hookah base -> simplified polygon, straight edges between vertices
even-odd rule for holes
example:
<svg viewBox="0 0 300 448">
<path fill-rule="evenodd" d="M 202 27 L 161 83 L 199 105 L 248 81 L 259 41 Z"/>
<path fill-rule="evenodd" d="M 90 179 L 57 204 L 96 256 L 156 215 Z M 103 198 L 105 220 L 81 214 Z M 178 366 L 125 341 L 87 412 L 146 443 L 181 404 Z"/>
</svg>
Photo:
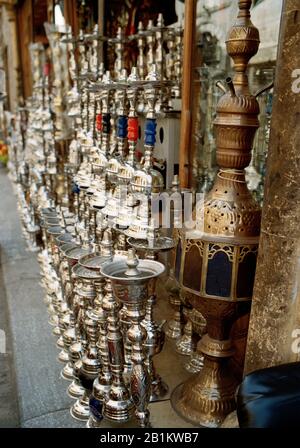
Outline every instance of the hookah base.
<svg viewBox="0 0 300 448">
<path fill-rule="evenodd" d="M 97 428 L 101 427 L 102 422 L 103 418 L 103 411 L 104 401 L 105 397 L 103 396 L 101 399 L 95 398 L 94 394 L 92 393 L 89 400 L 90 416 L 86 426 L 89 428 Z"/>
<path fill-rule="evenodd" d="M 152 382 L 151 387 L 150 402 L 160 401 L 163 398 L 168 394 L 169 390 L 168 386 L 165 382 L 161 381 L 163 380 L 159 377 Z"/>
<path fill-rule="evenodd" d="M 82 397 L 75 402 L 72 406 L 70 410 L 70 413 L 73 418 L 77 420 L 83 421 L 87 421 L 89 418 L 90 414 L 89 403 L 89 399 L 87 394 L 86 391 L 85 391 Z"/>
<path fill-rule="evenodd" d="M 69 355 L 67 351 L 63 349 L 64 350 L 61 350 L 59 354 L 57 359 L 59 360 L 57 361 L 64 363 L 68 363 L 69 361 Z"/>
<path fill-rule="evenodd" d="M 186 356 L 190 356 L 193 352 L 195 348 L 195 346 L 192 341 L 186 340 L 182 340 L 177 344 L 176 345 L 176 352 L 181 355 Z"/>
<path fill-rule="evenodd" d="M 190 358 L 189 361 L 184 364 L 184 369 L 190 373 L 194 374 L 195 373 L 199 373 L 200 371 L 203 367 L 203 363 L 204 359 L 202 354 L 201 354 L 196 351 L 192 353 Z"/>
<path fill-rule="evenodd" d="M 33 245 L 29 245 L 28 247 L 29 251 L 35 253 L 40 251 L 40 247 L 38 246 Z"/>
<path fill-rule="evenodd" d="M 61 372 L 61 377 L 66 380 L 69 381 L 73 381 L 74 377 L 74 371 L 70 363 L 67 363 Z"/>
<path fill-rule="evenodd" d="M 100 420 L 96 419 L 92 416 L 90 416 L 86 424 L 86 427 L 89 428 L 100 428 L 102 424 L 103 419 Z"/>
<path fill-rule="evenodd" d="M 172 318 L 167 323 L 165 327 L 165 334 L 167 338 L 172 339 L 178 339 L 182 335 L 183 329 L 183 323 L 181 314 L 180 310 L 180 306 L 177 305 Z"/>
<path fill-rule="evenodd" d="M 64 349 L 64 344 L 62 336 L 60 336 L 57 341 L 56 343 L 56 347 L 60 349 Z"/>
<path fill-rule="evenodd" d="M 60 329 L 57 325 L 52 331 L 52 333 L 54 336 L 58 336 L 59 337 L 61 333 Z"/>
<path fill-rule="evenodd" d="M 52 296 L 51 295 L 51 300 L 48 306 L 47 307 L 47 312 L 51 315 L 49 316 L 55 315 L 53 316 L 57 317 L 56 314 L 56 313 L 53 303 L 54 300 Z M 49 287 L 47 286 L 46 286 L 47 288 Z"/>
<path fill-rule="evenodd" d="M 207 377 L 206 369 L 202 369 L 199 374 L 194 375 L 184 383 L 179 384 L 173 391 L 171 397 L 171 404 L 176 413 L 185 420 L 197 426 L 201 426 L 211 428 L 216 428 L 220 426 L 227 415 L 236 408 L 235 401 L 236 382 L 221 378 L 218 385 L 215 381 L 210 383 L 211 378 Z"/>
<path fill-rule="evenodd" d="M 48 321 L 51 326 L 57 326 L 58 324 L 58 317 L 54 314 L 52 314 L 49 319 Z"/>
<path fill-rule="evenodd" d="M 129 401 L 119 401 L 109 400 L 104 404 L 103 413 L 103 417 L 108 420 L 113 422 L 124 423 L 129 421 L 133 417 L 134 411 L 134 406 L 132 402 L 128 400 Z"/>
<path fill-rule="evenodd" d="M 180 354 L 185 356 L 189 356 L 195 351 L 196 347 L 196 343 L 194 337 L 192 333 L 192 325 L 191 321 L 190 321 L 186 324 L 184 333 L 180 339 L 176 342 L 176 352 Z"/>
<path fill-rule="evenodd" d="M 44 302 L 47 306 L 51 304 L 52 303 L 52 299 L 53 298 L 49 297 L 49 295 L 45 295 L 43 300 Z M 41 286 L 45 287 L 44 285 Z"/>
<path fill-rule="evenodd" d="M 165 332 L 166 337 L 170 339 L 178 339 L 182 334 L 182 325 L 179 320 L 173 319 L 172 319 L 167 322 Z"/>
<path fill-rule="evenodd" d="M 85 389 L 75 380 L 74 378 L 72 382 L 67 389 L 67 392 L 68 396 L 74 399 L 77 399 L 82 397 L 84 393 Z"/>
</svg>

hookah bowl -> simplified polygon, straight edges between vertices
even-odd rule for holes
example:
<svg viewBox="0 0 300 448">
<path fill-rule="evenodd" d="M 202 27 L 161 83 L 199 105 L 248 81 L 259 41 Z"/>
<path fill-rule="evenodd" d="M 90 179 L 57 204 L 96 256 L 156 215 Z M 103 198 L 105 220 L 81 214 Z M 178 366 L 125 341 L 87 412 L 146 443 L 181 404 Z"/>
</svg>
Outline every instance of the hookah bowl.
<svg viewBox="0 0 300 448">
<path fill-rule="evenodd" d="M 144 310 L 148 295 L 149 282 L 163 273 L 165 269 L 164 265 L 156 261 L 150 260 L 138 260 L 133 249 L 129 249 L 127 260 L 117 258 L 111 263 L 105 264 L 101 271 L 103 275 L 111 281 L 113 292 L 118 301 L 126 305 L 128 316 L 131 321 L 131 326 L 128 331 L 128 338 L 132 345 L 132 368 L 130 382 L 130 389 L 133 402 L 136 410 L 135 415 L 141 427 L 145 427 L 149 426 L 149 413 L 148 406 L 150 398 L 151 389 L 150 376 L 145 362 L 144 343 L 146 342 L 147 332 L 141 323 L 145 314 Z"/>
<path fill-rule="evenodd" d="M 76 246 L 70 249 L 65 252 L 65 255 L 68 261 L 70 269 L 76 264 L 77 264 L 80 258 L 91 253 L 91 249 L 89 248 L 83 247 L 79 245 L 76 245 Z"/>
<path fill-rule="evenodd" d="M 101 268 L 103 264 L 112 260 L 112 256 L 110 255 L 105 255 L 104 256 L 102 252 L 92 252 L 94 253 L 87 254 L 80 258 L 78 262 L 81 266 L 94 272 L 100 274 Z"/>
<path fill-rule="evenodd" d="M 63 233 L 63 234 L 56 237 L 56 242 L 57 242 L 59 246 L 65 243 L 69 243 L 74 241 L 74 237 L 70 233 L 66 232 L 67 233 Z"/>
</svg>

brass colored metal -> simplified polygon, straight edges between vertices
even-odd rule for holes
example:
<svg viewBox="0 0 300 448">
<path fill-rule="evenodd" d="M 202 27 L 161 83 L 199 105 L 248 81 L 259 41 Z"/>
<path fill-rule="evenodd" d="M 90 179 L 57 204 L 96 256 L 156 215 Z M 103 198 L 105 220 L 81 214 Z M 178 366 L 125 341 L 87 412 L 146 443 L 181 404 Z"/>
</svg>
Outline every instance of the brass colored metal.
<svg viewBox="0 0 300 448">
<path fill-rule="evenodd" d="M 253 198 L 246 185 L 244 170 L 251 160 L 251 148 L 258 125 L 259 106 L 256 97 L 250 94 L 246 72 L 249 60 L 257 53 L 259 44 L 259 33 L 250 20 L 251 0 L 240 0 L 237 20 L 229 32 L 226 43 L 227 51 L 234 63 L 234 77 L 226 79 L 227 87 L 226 92 L 219 100 L 215 122 L 217 149 L 217 161 L 220 167 L 214 185 L 201 204 L 196 204 L 196 229 L 183 233 L 180 282 L 187 301 L 203 315 L 207 322 L 207 333 L 197 346 L 204 356 L 204 365 L 200 372 L 175 389 L 172 396 L 172 404 L 178 413 L 195 424 L 211 427 L 219 426 L 227 415 L 235 408 L 236 377 L 229 367 L 228 361 L 234 352 L 230 335 L 230 331 L 234 322 L 241 316 L 250 312 L 260 226 L 261 209 Z"/>
<path fill-rule="evenodd" d="M 206 321 L 200 312 L 195 308 L 188 313 L 189 318 L 192 323 L 193 330 L 201 339 L 206 332 L 207 332 L 206 327 Z M 204 358 L 200 351 L 196 348 L 191 354 L 189 361 L 184 365 L 186 370 L 191 373 L 199 373 L 203 366 L 203 362 Z"/>
<path fill-rule="evenodd" d="M 184 331 L 182 336 L 176 343 L 176 350 L 179 354 L 187 356 L 191 355 L 195 348 L 195 342 L 193 338 L 193 332 L 192 323 L 189 319 L 184 328 Z"/>
</svg>

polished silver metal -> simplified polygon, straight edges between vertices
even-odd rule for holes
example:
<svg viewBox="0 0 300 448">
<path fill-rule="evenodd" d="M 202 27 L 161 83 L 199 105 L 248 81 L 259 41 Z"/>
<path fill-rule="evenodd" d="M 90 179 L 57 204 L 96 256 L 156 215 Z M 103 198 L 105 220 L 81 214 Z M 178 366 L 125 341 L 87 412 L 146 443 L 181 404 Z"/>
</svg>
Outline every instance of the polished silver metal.
<svg viewBox="0 0 300 448">
<path fill-rule="evenodd" d="M 146 329 L 140 324 L 144 316 L 144 309 L 148 295 L 148 287 L 150 280 L 158 276 L 163 273 L 165 268 L 161 263 L 151 260 L 143 260 L 139 261 L 135 255 L 134 249 L 128 249 L 128 259 L 121 258 L 103 266 L 101 270 L 102 274 L 112 282 L 113 291 L 117 299 L 122 303 L 126 303 L 128 316 L 131 321 L 131 326 L 128 331 L 128 338 L 131 343 L 132 368 L 130 382 L 130 387 L 132 399 L 136 409 L 135 415 L 141 427 L 145 427 L 149 426 L 149 413 L 148 406 L 150 398 L 151 388 L 150 376 L 145 361 L 146 358 L 143 345 L 146 341 L 147 335 Z"/>
</svg>

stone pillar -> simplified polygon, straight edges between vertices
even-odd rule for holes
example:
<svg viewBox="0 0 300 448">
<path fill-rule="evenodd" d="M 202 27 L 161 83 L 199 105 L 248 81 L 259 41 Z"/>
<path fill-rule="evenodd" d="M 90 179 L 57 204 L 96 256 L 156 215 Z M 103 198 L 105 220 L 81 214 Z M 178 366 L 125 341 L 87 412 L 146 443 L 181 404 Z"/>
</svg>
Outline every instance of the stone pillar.
<svg viewBox="0 0 300 448">
<path fill-rule="evenodd" d="M 265 195 L 262 218 L 260 243 L 248 337 L 245 366 L 245 373 L 262 368 L 299 360 L 300 340 L 300 124 L 300 53 L 299 49 L 300 35 L 300 0 L 284 0 L 280 29 L 271 131 L 265 186 Z"/>
<path fill-rule="evenodd" d="M 7 82 L 8 106 L 11 111 L 15 113 L 21 93 L 21 77 L 18 41 L 16 8 L 17 0 L 0 0 L 1 16 L 2 19 L 0 24 L 2 37 L 1 47 L 0 51 L 2 51 L 3 53 L 2 57 L 4 58 L 4 50 L 6 50 L 5 63 L 7 63 L 7 74 L 6 72 Z"/>
</svg>

